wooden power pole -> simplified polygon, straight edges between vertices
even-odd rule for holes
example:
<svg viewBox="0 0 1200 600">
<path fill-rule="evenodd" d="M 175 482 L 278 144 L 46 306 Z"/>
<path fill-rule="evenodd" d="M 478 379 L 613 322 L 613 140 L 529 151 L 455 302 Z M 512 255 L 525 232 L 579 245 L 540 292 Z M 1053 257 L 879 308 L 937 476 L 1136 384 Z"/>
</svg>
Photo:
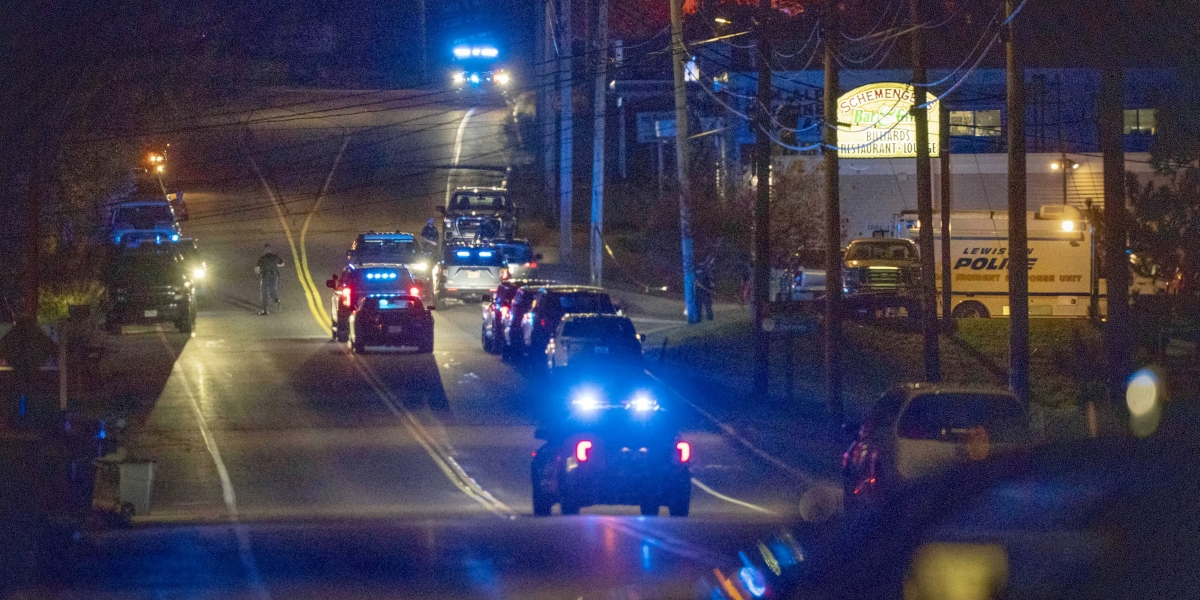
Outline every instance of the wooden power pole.
<svg viewBox="0 0 1200 600">
<path fill-rule="evenodd" d="M 591 285 L 602 286 L 603 255 L 603 220 L 605 171 L 606 103 L 608 27 L 608 0 L 596 0 L 597 22 L 595 33 L 596 73 L 594 86 L 593 153 L 590 252 L 590 275 Z"/>
<path fill-rule="evenodd" d="M 917 204 L 920 224 L 918 240 L 919 244 L 921 271 L 920 288 L 921 322 L 924 342 L 923 347 L 925 379 L 935 383 L 941 380 L 936 296 L 935 265 L 931 159 L 929 145 L 928 113 L 926 84 L 927 76 L 923 53 L 923 21 L 920 0 L 910 0 L 911 44 L 914 92 L 912 113 L 915 127 Z"/>
<path fill-rule="evenodd" d="M 684 70 L 688 58 L 683 39 L 682 18 L 682 0 L 669 0 L 671 21 L 674 80 L 676 151 L 679 199 L 682 260 L 684 292 L 688 323 L 697 323 L 700 319 L 699 308 L 695 291 L 695 271 L 693 257 L 693 243 L 691 230 L 688 141 L 689 135 L 686 84 Z"/>
<path fill-rule="evenodd" d="M 826 291 L 825 324 L 823 341 L 825 362 L 824 385 L 827 408 L 834 415 L 841 416 L 843 410 L 840 348 L 842 295 L 841 221 L 840 207 L 837 104 L 840 85 L 836 49 L 836 41 L 839 35 L 837 0 L 827 0 L 824 24 L 824 94 L 823 143 L 826 202 L 825 212 L 827 253 L 826 258 Z"/>
<path fill-rule="evenodd" d="M 1023 403 L 1028 404 L 1030 387 L 1029 368 L 1028 242 L 1027 237 L 1027 200 L 1024 77 L 1023 67 L 1018 50 L 1014 9 L 1015 0 L 1006 0 L 1007 25 L 1006 29 L 1006 61 L 1008 129 L 1008 209 L 1009 223 L 1008 264 L 1010 308 L 1010 387 Z"/>
<path fill-rule="evenodd" d="M 1126 380 L 1129 374 L 1131 330 L 1129 302 L 1130 270 L 1126 249 L 1127 241 L 1124 150 L 1123 145 L 1123 112 L 1124 76 L 1121 58 L 1124 52 L 1126 39 L 1122 29 L 1123 3 L 1119 0 L 1113 0 L 1114 9 L 1109 9 L 1106 16 L 1111 47 L 1101 60 L 1099 122 L 1098 135 L 1103 158 L 1103 172 L 1105 239 L 1105 275 L 1107 287 L 1107 317 L 1103 332 L 1109 400 L 1119 413 L 1126 410 L 1124 401 Z"/>
<path fill-rule="evenodd" d="M 572 234 L 573 180 L 573 109 L 572 103 L 573 93 L 572 68 L 573 50 L 571 0 L 560 0 L 559 25 L 560 29 L 559 66 L 559 79 L 561 91 L 559 180 L 560 264 L 570 265 L 573 245 Z"/>
<path fill-rule="evenodd" d="M 769 391 L 770 338 L 762 323 L 769 313 L 770 292 L 770 202 L 771 160 L 772 148 L 769 133 L 771 129 L 771 102 L 772 70 L 770 65 L 771 47 L 767 29 L 771 8 L 771 0 L 760 0 L 760 11 L 755 29 L 757 50 L 757 68 L 758 72 L 756 106 L 754 115 L 755 147 L 756 198 L 754 207 L 753 246 L 753 284 L 754 296 L 752 304 L 755 328 L 754 353 L 753 392 L 757 397 L 766 397 Z"/>
</svg>

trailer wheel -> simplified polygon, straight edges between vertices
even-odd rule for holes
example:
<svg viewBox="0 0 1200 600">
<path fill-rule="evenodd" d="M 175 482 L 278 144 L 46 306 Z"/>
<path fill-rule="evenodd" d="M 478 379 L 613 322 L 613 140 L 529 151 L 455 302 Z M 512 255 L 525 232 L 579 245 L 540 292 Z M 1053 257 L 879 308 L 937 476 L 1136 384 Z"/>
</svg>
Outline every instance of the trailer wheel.
<svg viewBox="0 0 1200 600">
<path fill-rule="evenodd" d="M 957 319 L 986 318 L 990 317 L 988 310 L 983 304 L 977 301 L 965 301 L 956 306 L 952 312 L 953 317 Z"/>
</svg>

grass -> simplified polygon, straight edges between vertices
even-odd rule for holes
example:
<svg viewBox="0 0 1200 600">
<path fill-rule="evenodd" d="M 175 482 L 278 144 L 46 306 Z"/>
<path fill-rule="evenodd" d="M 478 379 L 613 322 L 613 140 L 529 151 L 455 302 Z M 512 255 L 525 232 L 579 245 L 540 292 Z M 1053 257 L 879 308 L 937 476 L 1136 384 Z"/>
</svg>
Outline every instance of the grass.
<svg viewBox="0 0 1200 600">
<path fill-rule="evenodd" d="M 1080 408 L 1080 386 L 1101 375 L 1094 366 L 1099 364 L 1099 332 L 1084 320 L 1032 320 L 1030 327 L 1031 410 L 1035 426 L 1054 434 L 1074 436 L 1084 432 Z M 900 321 L 885 323 L 845 323 L 842 351 L 845 392 L 849 412 L 861 413 L 893 383 L 924 380 L 922 336 Z M 666 361 L 686 364 L 691 368 L 728 382 L 738 389 L 749 390 L 753 368 L 753 327 L 748 315 L 732 320 L 705 323 L 672 332 Z M 944 382 L 972 386 L 1003 386 L 1007 385 L 1009 321 L 997 319 L 961 321 L 955 333 L 941 335 L 939 347 Z M 796 337 L 793 347 L 793 375 L 797 398 L 819 403 L 822 399 L 823 357 L 819 333 Z M 786 372 L 781 339 L 773 342 L 771 371 L 775 396 L 783 398 L 782 382 Z"/>
</svg>

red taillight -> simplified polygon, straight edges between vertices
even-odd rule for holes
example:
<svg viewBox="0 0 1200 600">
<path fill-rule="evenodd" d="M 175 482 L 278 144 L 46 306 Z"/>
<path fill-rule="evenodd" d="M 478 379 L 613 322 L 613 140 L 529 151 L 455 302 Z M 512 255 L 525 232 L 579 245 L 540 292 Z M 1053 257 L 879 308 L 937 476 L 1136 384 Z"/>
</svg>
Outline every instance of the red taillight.
<svg viewBox="0 0 1200 600">
<path fill-rule="evenodd" d="M 502 281 L 505 281 L 509 279 L 509 272 L 507 268 L 502 268 L 500 272 L 500 276 Z"/>
<path fill-rule="evenodd" d="M 541 327 L 545 327 L 546 325 L 546 321 L 545 319 L 541 319 L 539 322 L 539 323 Z"/>
<path fill-rule="evenodd" d="M 681 441 L 676 444 L 677 449 L 679 452 L 679 458 L 680 462 L 689 462 L 691 455 L 691 450 L 690 443 L 685 441 Z"/>
<path fill-rule="evenodd" d="M 409 291 L 410 295 L 415 296 L 419 296 L 420 294 L 420 289 L 417 287 L 411 287 Z"/>
<path fill-rule="evenodd" d="M 575 449 L 575 457 L 580 462 L 585 462 L 589 459 L 590 451 L 594 444 L 588 440 L 582 440 L 577 443 Z"/>
<path fill-rule="evenodd" d="M 538 263 L 536 262 L 528 262 L 530 263 L 526 263 L 525 267 L 528 269 L 534 269 L 538 268 Z"/>
<path fill-rule="evenodd" d="M 343 306 L 347 307 L 351 307 L 351 300 L 352 290 L 348 287 L 344 287 L 339 292 L 342 297 L 342 302 Z"/>
<path fill-rule="evenodd" d="M 507 315 L 509 311 L 509 307 L 507 306 L 501 306 L 499 310 L 502 317 L 508 316 Z"/>
</svg>

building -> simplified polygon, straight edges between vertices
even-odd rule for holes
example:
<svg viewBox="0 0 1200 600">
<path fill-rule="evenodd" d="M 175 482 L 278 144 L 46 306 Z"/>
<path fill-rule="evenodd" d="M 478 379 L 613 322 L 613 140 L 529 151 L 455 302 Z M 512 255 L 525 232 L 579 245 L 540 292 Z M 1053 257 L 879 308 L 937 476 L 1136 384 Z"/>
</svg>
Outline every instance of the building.
<svg viewBox="0 0 1200 600">
<path fill-rule="evenodd" d="M 843 241 L 893 230 L 900 212 L 916 209 L 915 163 L 909 134 L 904 132 L 905 114 L 912 103 L 909 70 L 842 70 L 840 105 L 851 111 L 840 116 L 841 198 L 844 226 Z M 1090 69 L 1027 69 L 1026 73 L 1028 205 L 1032 211 L 1045 204 L 1065 203 L 1077 206 L 1103 205 L 1103 178 L 1096 123 L 1100 73 Z M 1004 69 L 978 69 L 967 72 L 933 69 L 929 71 L 930 94 L 940 95 L 950 126 L 952 209 L 1007 210 L 1007 115 Z M 688 92 L 702 131 L 723 130 L 713 137 L 726 172 L 746 174 L 754 137 L 747 119 L 758 82 L 755 73 L 722 72 L 707 78 L 701 63 L 701 75 Z M 823 71 L 775 72 L 773 107 L 780 135 L 776 142 L 783 149 L 775 164 L 798 160 L 820 162 L 820 121 L 823 103 Z M 1130 69 L 1125 78 L 1125 145 L 1127 170 L 1144 178 L 1152 176 L 1148 152 L 1156 131 L 1156 112 L 1181 89 L 1173 69 Z M 623 106 L 635 115 L 626 133 L 641 142 L 631 144 L 636 163 L 655 163 L 654 124 L 670 116 L 651 82 L 617 82 L 615 88 Z M 850 108 L 849 97 L 859 90 L 876 90 L 864 97 L 876 102 L 875 111 Z M 939 206 L 940 166 L 934 159 L 934 202 Z M 931 145 L 940 151 L 936 126 L 931 124 Z M 900 98 L 906 86 L 911 94 Z"/>
</svg>

